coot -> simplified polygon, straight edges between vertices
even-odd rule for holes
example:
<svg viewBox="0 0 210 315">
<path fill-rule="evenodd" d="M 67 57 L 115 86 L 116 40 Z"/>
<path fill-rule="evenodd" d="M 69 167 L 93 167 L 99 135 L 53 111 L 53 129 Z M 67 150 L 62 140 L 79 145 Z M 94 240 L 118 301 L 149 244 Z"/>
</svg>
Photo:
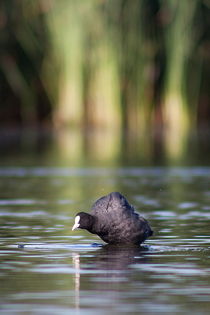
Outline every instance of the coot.
<svg viewBox="0 0 210 315">
<path fill-rule="evenodd" d="M 80 212 L 76 215 L 75 219 L 75 223 L 72 229 L 73 231 L 77 228 L 86 229 L 91 233 L 96 234 L 105 242 L 111 244 L 140 244 L 153 234 L 153 232 L 147 220 L 137 214 L 132 206 L 128 202 L 124 196 L 118 192 L 113 192 L 95 201 L 90 213 Z"/>
</svg>

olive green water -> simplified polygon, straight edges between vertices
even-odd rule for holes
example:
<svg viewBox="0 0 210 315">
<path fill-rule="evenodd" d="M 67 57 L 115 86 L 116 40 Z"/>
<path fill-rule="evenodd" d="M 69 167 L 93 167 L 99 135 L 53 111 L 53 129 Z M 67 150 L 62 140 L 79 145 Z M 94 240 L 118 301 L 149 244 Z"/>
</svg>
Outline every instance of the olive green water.
<svg viewBox="0 0 210 315">
<path fill-rule="evenodd" d="M 52 160 L 52 156 L 41 150 L 5 151 L 1 157 L 0 178 L 0 258 L 1 262 L 0 269 L 0 310 L 1 314 L 137 314 L 209 314 L 210 303 L 210 166 L 148 166 L 104 165 L 96 166 L 86 163 L 62 165 L 62 158 Z M 97 237 L 81 230 L 71 231 L 74 214 L 80 210 L 89 210 L 94 200 L 112 191 L 121 191 L 140 213 L 148 219 L 155 233 L 141 248 L 121 248 L 95 245 L 104 243 Z"/>
</svg>

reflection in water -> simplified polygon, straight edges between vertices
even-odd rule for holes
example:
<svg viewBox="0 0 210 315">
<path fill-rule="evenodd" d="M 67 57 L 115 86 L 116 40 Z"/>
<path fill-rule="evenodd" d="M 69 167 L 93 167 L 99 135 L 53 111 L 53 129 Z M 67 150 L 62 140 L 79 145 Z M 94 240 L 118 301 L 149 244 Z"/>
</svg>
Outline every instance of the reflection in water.
<svg viewBox="0 0 210 315">
<path fill-rule="evenodd" d="M 74 277 L 75 285 L 75 308 L 77 311 L 80 307 L 80 302 L 79 304 L 80 296 L 80 255 L 77 253 L 73 253 L 73 265 L 75 269 L 75 279 Z"/>
<path fill-rule="evenodd" d="M 107 244 L 102 247 L 100 251 L 97 251 L 94 264 L 94 267 L 90 267 L 95 268 L 98 270 L 112 271 L 116 271 L 117 276 L 119 273 L 118 271 L 126 272 L 131 264 L 140 263 L 142 263 L 146 261 L 145 253 L 148 251 L 148 247 L 144 246 L 116 246 Z"/>
<path fill-rule="evenodd" d="M 108 244 L 103 246 L 98 250 L 92 253 L 93 259 L 81 257 L 79 253 L 73 253 L 73 264 L 75 271 L 74 277 L 75 287 L 75 309 L 78 310 L 80 309 L 80 289 L 81 287 L 80 282 L 82 282 L 82 274 L 94 273 L 96 275 L 101 275 L 94 279 L 98 279 L 98 285 L 100 286 L 100 290 L 103 291 L 107 289 L 116 292 L 112 287 L 110 287 L 110 283 L 114 283 L 114 286 L 119 285 L 119 286 L 126 281 L 128 281 L 129 271 L 129 267 L 134 264 L 140 264 L 148 262 L 148 258 L 146 256 L 147 252 L 149 252 L 149 248 L 145 246 L 124 246 L 110 245 Z M 84 268 L 82 268 L 83 265 L 87 266 Z M 107 283 L 109 283 L 109 285 L 107 288 Z M 82 259 L 82 262 L 79 261 Z"/>
<path fill-rule="evenodd" d="M 172 134 L 163 131 L 154 133 L 152 130 L 144 132 L 130 133 L 116 129 L 103 129 L 99 128 L 84 130 L 80 128 L 72 129 L 58 130 L 54 131 L 48 130 L 17 129 L 0 131 L 0 148 L 1 154 L 0 159 L 1 165 L 13 166 L 18 165 L 30 166 L 35 165 L 48 165 L 73 166 L 91 165 L 98 166 L 102 165 L 111 166 L 121 165 L 123 161 L 123 166 L 130 165 L 168 165 L 172 166 L 177 164 L 182 165 L 209 165 L 209 154 L 210 150 L 209 131 L 194 135 L 188 133 L 188 131 L 180 133 L 178 131 Z"/>
</svg>

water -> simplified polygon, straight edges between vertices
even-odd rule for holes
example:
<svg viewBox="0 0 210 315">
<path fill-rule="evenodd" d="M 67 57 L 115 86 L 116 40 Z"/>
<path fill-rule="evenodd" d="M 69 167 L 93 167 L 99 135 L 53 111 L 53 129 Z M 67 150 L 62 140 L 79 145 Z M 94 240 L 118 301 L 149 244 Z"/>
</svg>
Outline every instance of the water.
<svg viewBox="0 0 210 315">
<path fill-rule="evenodd" d="M 1 314 L 15 315 L 20 314 L 162 314 L 209 314 L 210 304 L 210 245 L 209 228 L 210 212 L 209 167 L 127 167 L 115 167 L 109 168 L 97 167 L 55 167 L 39 166 L 17 167 L 9 165 L 0 168 L 0 218 L 1 232 L 0 243 L 1 247 L 0 256 L 1 263 L 0 274 L 1 284 L 0 288 L 1 302 L 0 308 Z M 103 242 L 98 237 L 81 230 L 71 231 L 74 216 L 79 210 L 87 211 L 96 199 L 112 191 L 121 191 L 140 213 L 148 219 L 155 233 L 141 248 L 102 246 Z"/>
</svg>

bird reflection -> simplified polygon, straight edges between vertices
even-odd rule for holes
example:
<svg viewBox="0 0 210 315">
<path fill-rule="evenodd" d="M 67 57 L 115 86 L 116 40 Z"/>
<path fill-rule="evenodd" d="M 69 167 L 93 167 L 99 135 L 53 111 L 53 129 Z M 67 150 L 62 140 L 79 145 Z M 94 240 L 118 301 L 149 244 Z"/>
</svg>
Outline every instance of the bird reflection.
<svg viewBox="0 0 210 315">
<path fill-rule="evenodd" d="M 103 246 L 99 247 L 94 251 L 90 251 L 90 255 L 85 255 L 78 253 L 73 253 L 73 265 L 75 269 L 74 279 L 75 287 L 75 309 L 78 310 L 80 309 L 80 291 L 82 291 L 83 277 L 87 280 L 88 274 L 90 278 L 89 281 L 93 281 L 95 289 L 99 289 L 105 291 L 110 294 L 115 295 L 119 292 L 122 282 L 129 282 L 129 279 L 132 273 L 131 265 L 138 264 L 147 263 L 149 259 L 146 255 L 150 252 L 149 247 L 143 246 L 124 246 L 110 245 L 108 244 Z"/>
<path fill-rule="evenodd" d="M 95 253 L 94 266 L 95 268 L 99 270 L 116 271 L 125 271 L 129 269 L 130 265 L 139 263 L 143 263 L 147 261 L 146 253 L 149 251 L 148 247 L 144 246 L 120 246 L 107 244 L 103 246 L 100 250 Z"/>
<path fill-rule="evenodd" d="M 79 310 L 80 302 L 79 304 L 80 298 L 80 294 L 79 296 L 80 288 L 80 257 L 78 253 L 73 253 L 73 258 L 72 256 L 73 261 L 73 265 L 75 269 L 74 281 L 75 287 L 75 309 L 78 310 Z"/>
</svg>

